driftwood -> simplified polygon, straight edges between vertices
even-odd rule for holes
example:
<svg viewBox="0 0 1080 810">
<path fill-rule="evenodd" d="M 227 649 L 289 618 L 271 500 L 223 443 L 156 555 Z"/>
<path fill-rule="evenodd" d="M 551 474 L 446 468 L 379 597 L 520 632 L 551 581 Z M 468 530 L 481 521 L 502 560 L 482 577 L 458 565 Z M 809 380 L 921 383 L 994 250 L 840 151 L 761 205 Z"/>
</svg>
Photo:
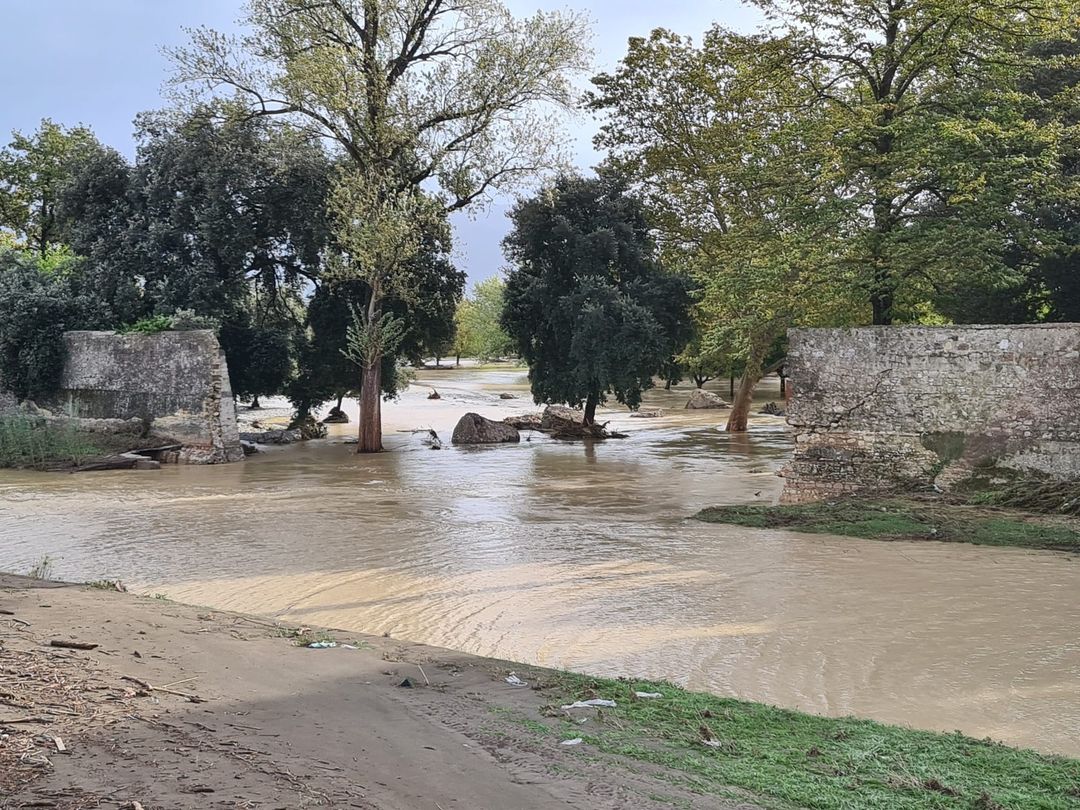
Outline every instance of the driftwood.
<svg viewBox="0 0 1080 810">
<path fill-rule="evenodd" d="M 81 650 L 92 650 L 100 646 L 96 643 L 92 643 L 75 641 L 70 641 L 59 639 L 54 639 L 50 641 L 50 646 L 61 648 Z"/>
<path fill-rule="evenodd" d="M 587 425 L 576 423 L 572 425 L 564 424 L 549 433 L 551 438 L 565 440 L 586 439 L 599 440 L 617 438 L 627 438 L 627 434 L 606 430 L 607 422 L 600 424 L 595 423 Z"/>
</svg>

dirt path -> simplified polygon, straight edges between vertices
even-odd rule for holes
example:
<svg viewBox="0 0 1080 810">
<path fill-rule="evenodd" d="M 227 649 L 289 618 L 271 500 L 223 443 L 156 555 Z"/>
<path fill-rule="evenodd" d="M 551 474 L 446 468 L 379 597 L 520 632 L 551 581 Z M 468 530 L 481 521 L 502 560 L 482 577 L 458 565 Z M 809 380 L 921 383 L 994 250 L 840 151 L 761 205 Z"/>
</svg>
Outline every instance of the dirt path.
<svg viewBox="0 0 1080 810">
<path fill-rule="evenodd" d="M 65 586 L 0 575 L 0 806 L 6 808 L 270 808 L 347 807 L 410 810 L 553 808 L 754 807 L 721 802 L 681 787 L 678 776 L 599 753 L 585 745 L 566 747 L 529 731 L 530 721 L 540 721 L 545 690 L 507 685 L 510 664 L 387 639 L 335 633 L 334 638 L 358 648 L 311 649 L 299 646 L 271 621 L 79 586 Z M 517 674 L 534 685 L 543 683 L 544 672 L 514 665 Z M 50 647 L 56 640 L 96 643 L 93 651 Z"/>
</svg>

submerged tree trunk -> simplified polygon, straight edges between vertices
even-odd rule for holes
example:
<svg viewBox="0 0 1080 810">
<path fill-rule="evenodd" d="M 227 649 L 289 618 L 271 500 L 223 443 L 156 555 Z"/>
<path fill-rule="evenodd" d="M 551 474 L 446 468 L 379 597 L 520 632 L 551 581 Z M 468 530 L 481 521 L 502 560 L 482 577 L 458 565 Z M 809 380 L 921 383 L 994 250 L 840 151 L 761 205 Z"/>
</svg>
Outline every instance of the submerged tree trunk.
<svg viewBox="0 0 1080 810">
<path fill-rule="evenodd" d="M 759 363 L 748 363 L 739 383 L 738 388 L 733 398 L 732 409 L 726 427 L 727 432 L 746 432 L 748 425 L 748 418 L 750 411 L 754 389 L 762 376 Z"/>
<path fill-rule="evenodd" d="M 336 411 L 340 412 L 342 408 L 342 405 L 344 397 L 344 393 L 339 394 L 337 401 Z"/>
<path fill-rule="evenodd" d="M 258 396 L 254 396 L 249 407 L 250 410 L 260 409 L 261 407 Z"/>
<path fill-rule="evenodd" d="M 357 453 L 381 452 L 383 448 L 381 442 L 381 381 L 382 357 L 374 357 L 363 370 L 359 406 L 359 427 Z"/>
<path fill-rule="evenodd" d="M 587 426 L 595 424 L 595 414 L 599 399 L 598 395 L 591 393 L 588 397 L 585 404 L 583 424 Z"/>
</svg>

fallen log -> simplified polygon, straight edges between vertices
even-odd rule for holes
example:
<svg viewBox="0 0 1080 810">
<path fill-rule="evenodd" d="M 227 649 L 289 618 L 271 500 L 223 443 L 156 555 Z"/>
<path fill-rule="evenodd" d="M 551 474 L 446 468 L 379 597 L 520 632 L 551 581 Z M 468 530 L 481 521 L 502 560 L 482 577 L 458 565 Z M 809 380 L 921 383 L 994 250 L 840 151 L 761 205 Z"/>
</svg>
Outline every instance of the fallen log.
<svg viewBox="0 0 1080 810">
<path fill-rule="evenodd" d="M 100 645 L 93 643 L 75 641 L 71 641 L 60 639 L 54 639 L 50 641 L 50 646 L 61 648 L 81 650 L 91 650 L 95 649 Z"/>
</svg>

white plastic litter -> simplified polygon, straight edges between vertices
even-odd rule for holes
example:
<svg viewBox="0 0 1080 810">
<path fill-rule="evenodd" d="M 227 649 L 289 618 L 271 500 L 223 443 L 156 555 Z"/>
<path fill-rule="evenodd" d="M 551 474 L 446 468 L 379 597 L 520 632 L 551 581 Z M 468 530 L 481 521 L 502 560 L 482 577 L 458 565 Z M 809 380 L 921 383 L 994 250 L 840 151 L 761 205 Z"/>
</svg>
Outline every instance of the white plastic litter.
<svg viewBox="0 0 1080 810">
<path fill-rule="evenodd" d="M 637 698 L 646 699 L 655 699 L 663 697 L 662 693 L 654 692 L 648 692 L 636 691 L 635 694 Z"/>
<path fill-rule="evenodd" d="M 561 742 L 560 745 L 567 746 L 579 745 L 583 742 L 583 738 L 573 738 Z"/>
<path fill-rule="evenodd" d="M 336 642 L 330 641 L 316 641 L 306 645 L 310 648 L 316 649 L 335 648 L 338 646 Z"/>
<path fill-rule="evenodd" d="M 702 740 L 702 743 L 707 746 L 714 748 L 718 748 L 721 747 L 721 741 L 714 739 L 709 740 Z"/>
<path fill-rule="evenodd" d="M 358 647 L 353 645 L 347 644 L 342 644 L 341 647 L 345 649 L 355 650 L 359 649 Z"/>
<path fill-rule="evenodd" d="M 528 683 L 520 679 L 515 673 L 512 672 L 504 679 L 506 683 L 512 686 L 528 686 Z"/>
<path fill-rule="evenodd" d="M 615 708 L 617 703 L 613 700 L 601 699 L 591 699 L 583 701 L 577 701 L 571 704 L 563 705 L 562 710 L 572 709 L 587 708 L 602 707 Z"/>
</svg>

